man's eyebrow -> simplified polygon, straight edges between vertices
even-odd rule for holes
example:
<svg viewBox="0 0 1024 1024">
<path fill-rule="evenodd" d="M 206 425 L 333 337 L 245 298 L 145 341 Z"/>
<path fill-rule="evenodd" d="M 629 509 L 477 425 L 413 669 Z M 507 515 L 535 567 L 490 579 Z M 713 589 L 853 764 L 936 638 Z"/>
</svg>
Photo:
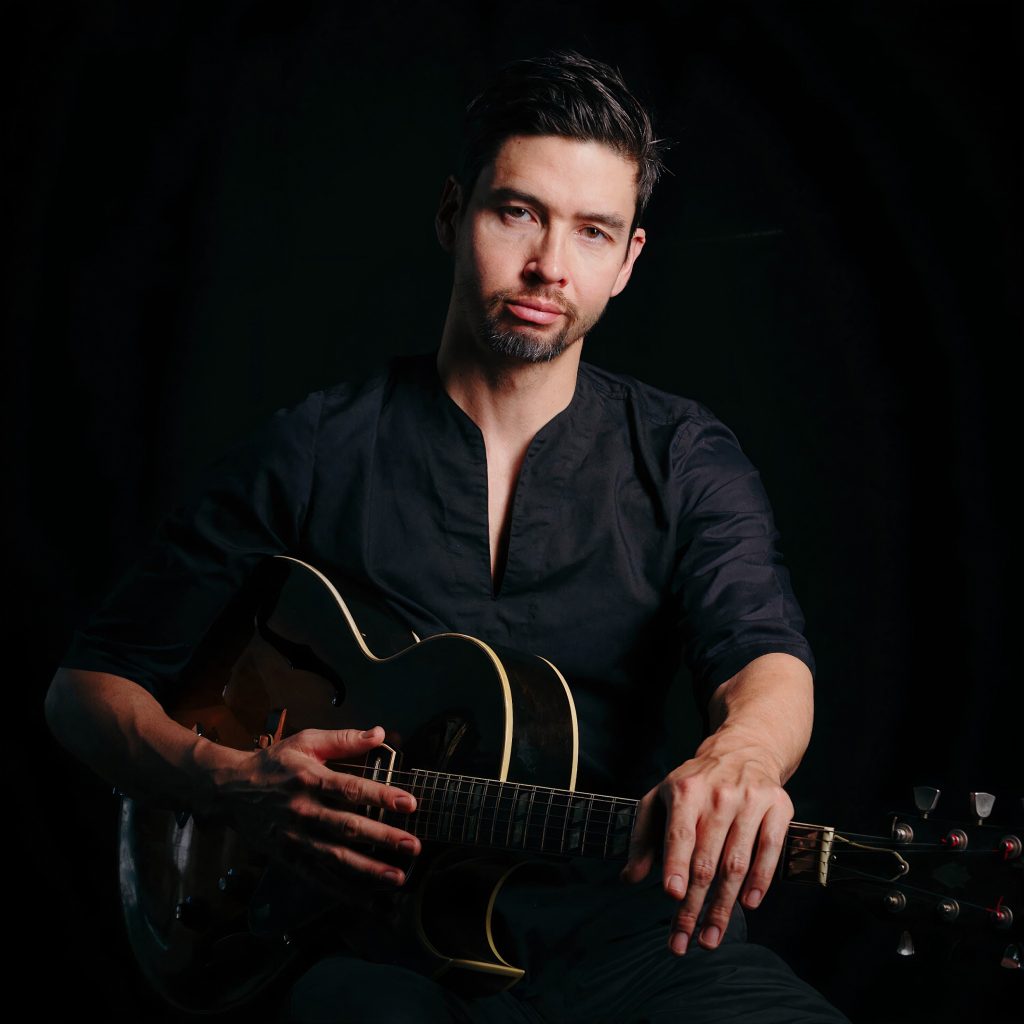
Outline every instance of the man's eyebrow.
<svg viewBox="0 0 1024 1024">
<path fill-rule="evenodd" d="M 489 197 L 490 202 L 517 202 L 547 210 L 546 204 L 537 197 L 531 194 L 510 188 L 503 187 L 490 190 Z M 574 217 L 579 220 L 591 221 L 623 233 L 627 227 L 626 221 L 616 214 L 604 212 L 577 212 Z"/>
</svg>

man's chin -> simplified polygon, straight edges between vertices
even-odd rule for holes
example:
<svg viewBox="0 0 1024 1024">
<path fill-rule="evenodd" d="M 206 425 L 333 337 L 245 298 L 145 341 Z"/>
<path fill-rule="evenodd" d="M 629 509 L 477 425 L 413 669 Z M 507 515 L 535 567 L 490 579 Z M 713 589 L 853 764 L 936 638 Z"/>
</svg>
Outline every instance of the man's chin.
<svg viewBox="0 0 1024 1024">
<path fill-rule="evenodd" d="M 512 360 L 527 363 L 539 363 L 550 362 L 558 357 L 578 339 L 568 339 L 563 336 L 546 340 L 520 331 L 490 332 L 486 337 L 486 341 L 491 351 Z"/>
</svg>

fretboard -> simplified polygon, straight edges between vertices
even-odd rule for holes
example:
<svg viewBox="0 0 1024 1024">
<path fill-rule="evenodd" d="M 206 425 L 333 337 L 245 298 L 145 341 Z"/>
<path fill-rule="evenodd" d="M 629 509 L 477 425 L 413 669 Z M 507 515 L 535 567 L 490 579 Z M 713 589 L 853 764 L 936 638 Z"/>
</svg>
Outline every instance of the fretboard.
<svg viewBox="0 0 1024 1024">
<path fill-rule="evenodd" d="M 637 800 L 443 773 L 413 770 L 402 784 L 417 799 L 417 811 L 408 815 L 388 815 L 394 823 L 422 839 L 462 845 L 625 860 L 636 816 Z"/>
</svg>

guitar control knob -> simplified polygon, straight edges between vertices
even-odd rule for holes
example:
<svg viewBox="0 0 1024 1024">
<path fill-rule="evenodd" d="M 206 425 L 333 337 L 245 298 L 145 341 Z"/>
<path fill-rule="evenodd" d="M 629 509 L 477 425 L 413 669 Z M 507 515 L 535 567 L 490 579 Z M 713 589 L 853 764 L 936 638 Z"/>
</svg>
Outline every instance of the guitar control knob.
<svg viewBox="0 0 1024 1024">
<path fill-rule="evenodd" d="M 972 815 L 976 817 L 978 825 L 983 825 L 985 820 L 990 816 L 994 806 L 995 798 L 992 794 L 981 792 L 971 792 L 969 798 L 970 807 Z"/>
<path fill-rule="evenodd" d="M 187 928 L 194 929 L 201 929 L 206 925 L 209 919 L 209 909 L 203 900 L 194 896 L 189 896 L 175 905 L 175 919 Z"/>
<path fill-rule="evenodd" d="M 914 795 L 915 805 L 920 812 L 923 818 L 927 818 L 929 814 L 937 805 L 941 791 L 933 787 L 922 786 L 914 787 Z"/>
<path fill-rule="evenodd" d="M 906 897 L 904 893 L 898 890 L 894 890 L 887 893 L 883 899 L 883 905 L 888 912 L 897 913 L 905 909 L 907 905 Z"/>
<path fill-rule="evenodd" d="M 956 900 L 948 898 L 941 899 L 936 907 L 937 913 L 940 919 L 947 922 L 952 922 L 959 916 L 960 908 Z"/>
<path fill-rule="evenodd" d="M 1016 859 L 1020 857 L 1022 852 L 1022 843 L 1019 837 L 1012 835 L 1006 835 L 1001 838 L 997 846 L 997 852 L 1001 854 L 1003 860 L 1007 861 Z"/>
<path fill-rule="evenodd" d="M 963 852 L 967 848 L 968 840 L 966 833 L 959 829 L 952 829 L 946 836 L 943 841 L 951 850 Z"/>
<path fill-rule="evenodd" d="M 896 951 L 899 956 L 913 956 L 915 952 L 913 941 L 909 931 L 904 931 L 901 936 Z"/>
<path fill-rule="evenodd" d="M 1021 969 L 1024 964 L 1024 956 L 1019 945 L 1012 943 L 1006 947 L 1001 960 L 1001 966 L 1010 969 Z"/>
</svg>

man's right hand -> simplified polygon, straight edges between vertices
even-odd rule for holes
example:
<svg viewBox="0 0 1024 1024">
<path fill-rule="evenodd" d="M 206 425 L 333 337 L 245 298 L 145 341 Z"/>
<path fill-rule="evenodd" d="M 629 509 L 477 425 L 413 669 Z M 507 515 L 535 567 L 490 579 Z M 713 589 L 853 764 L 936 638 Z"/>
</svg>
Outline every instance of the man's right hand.
<svg viewBox="0 0 1024 1024">
<path fill-rule="evenodd" d="M 373 847 L 385 848 L 405 860 L 421 852 L 420 840 L 413 835 L 365 815 L 367 806 L 403 814 L 415 811 L 416 799 L 401 789 L 325 767 L 326 760 L 358 759 L 384 741 L 384 730 L 378 726 L 366 731 L 307 729 L 245 756 L 229 768 L 219 768 L 213 774 L 214 790 L 208 809 L 213 815 L 231 825 L 249 842 L 327 887 L 351 892 L 351 881 L 380 881 L 397 887 L 404 883 L 406 874 L 399 866 L 377 858 Z"/>
</svg>

